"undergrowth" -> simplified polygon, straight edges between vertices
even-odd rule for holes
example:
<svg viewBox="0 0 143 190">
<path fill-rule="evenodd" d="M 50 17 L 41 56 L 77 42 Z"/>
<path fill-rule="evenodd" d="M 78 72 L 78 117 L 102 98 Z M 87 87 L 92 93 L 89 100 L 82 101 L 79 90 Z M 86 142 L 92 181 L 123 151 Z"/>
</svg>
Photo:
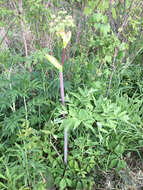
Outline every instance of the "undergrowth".
<svg viewBox="0 0 143 190">
<path fill-rule="evenodd" d="M 44 72 L 45 63 L 45 59 L 38 60 L 32 73 L 23 68 L 23 64 L 15 67 L 16 62 L 6 53 L 4 65 L 1 66 L 0 85 L 1 90 L 0 108 L 1 112 L 0 123 L 1 128 L 0 133 L 1 142 L 0 145 L 0 183 L 1 189 L 42 189 L 58 187 L 61 189 L 92 189 L 94 185 L 97 188 L 105 188 L 101 180 L 107 179 L 107 174 L 113 170 L 117 176 L 122 178 L 123 171 L 130 170 L 129 160 L 135 156 L 138 160 L 142 160 L 142 148 L 143 144 L 142 135 L 143 131 L 142 127 L 143 111 L 142 106 L 143 102 L 141 94 L 142 87 L 139 79 L 142 77 L 142 72 L 138 72 L 132 66 L 126 74 L 121 76 L 120 81 L 116 82 L 116 76 L 118 79 L 118 71 L 116 72 L 113 90 L 118 89 L 115 94 L 111 92 L 111 97 L 107 100 L 106 93 L 106 76 L 103 71 L 103 75 L 94 80 L 93 79 L 94 74 L 93 70 L 85 73 L 78 70 L 73 71 L 71 75 L 71 80 L 65 83 L 66 98 L 65 96 L 66 108 L 62 107 L 59 103 L 59 85 L 58 74 L 56 70 L 54 72 L 54 82 L 51 82 L 50 73 L 50 69 Z M 63 129 L 68 126 L 69 133 L 69 146 L 68 165 L 64 167 L 63 160 Z M 89 60 L 88 65 L 78 62 L 78 68 L 85 70 L 87 66 L 92 67 L 93 62 Z M 79 72 L 82 73 L 79 80 L 75 80 L 75 76 L 77 77 Z M 66 119 L 63 118 L 63 112 L 66 116 Z M 133 77 L 129 76 L 131 71 Z"/>
<path fill-rule="evenodd" d="M 127 190 L 132 189 L 141 190 L 143 186 L 143 91 L 142 45 L 143 39 L 142 27 L 143 5 L 142 1 L 102 1 L 94 0 L 86 1 L 80 0 L 76 1 L 38 0 L 32 0 L 4 1 L 0 0 L 0 190 L 75 190 L 118 189 Z M 65 128 L 68 135 L 68 143 L 65 142 Z M 68 151 L 63 147 L 68 144 Z"/>
</svg>

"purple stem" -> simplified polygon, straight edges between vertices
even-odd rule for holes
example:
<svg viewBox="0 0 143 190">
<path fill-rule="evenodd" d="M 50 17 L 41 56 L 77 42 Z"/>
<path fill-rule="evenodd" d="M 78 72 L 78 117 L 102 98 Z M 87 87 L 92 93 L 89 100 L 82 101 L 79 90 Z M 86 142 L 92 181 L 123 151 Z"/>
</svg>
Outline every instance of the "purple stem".
<svg viewBox="0 0 143 190">
<path fill-rule="evenodd" d="M 65 128 L 64 133 L 64 160 L 65 166 L 67 164 L 67 160 L 68 148 L 68 132 L 67 128 Z"/>
<path fill-rule="evenodd" d="M 64 160 L 65 166 L 67 164 L 67 160 L 68 148 L 68 131 L 65 127 L 64 134 Z M 65 106 L 64 93 L 64 87 L 63 76 L 63 72 L 60 72 L 60 94 L 61 92 L 62 105 Z M 64 65 L 65 52 L 65 48 L 63 48 L 62 57 L 62 68 Z M 65 118 L 65 115 L 62 116 Z"/>
<path fill-rule="evenodd" d="M 60 90 L 62 102 L 62 105 L 65 106 L 64 93 L 64 89 L 63 76 L 63 72 L 60 72 Z"/>
<path fill-rule="evenodd" d="M 62 66 L 64 66 L 64 62 L 65 54 L 65 48 L 63 48 L 62 57 Z"/>
</svg>

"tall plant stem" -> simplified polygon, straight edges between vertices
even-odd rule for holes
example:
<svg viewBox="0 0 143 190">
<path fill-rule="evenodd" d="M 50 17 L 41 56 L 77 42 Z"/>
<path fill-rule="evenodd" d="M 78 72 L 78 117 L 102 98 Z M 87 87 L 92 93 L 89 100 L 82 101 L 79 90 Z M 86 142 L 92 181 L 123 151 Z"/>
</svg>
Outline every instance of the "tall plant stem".
<svg viewBox="0 0 143 190">
<path fill-rule="evenodd" d="M 67 160 L 68 150 L 68 132 L 67 128 L 65 128 L 64 133 L 64 160 L 65 166 L 67 164 Z"/>
<path fill-rule="evenodd" d="M 65 127 L 64 134 L 64 160 L 65 166 L 67 164 L 67 160 L 68 148 L 68 131 Z M 60 90 L 62 102 L 62 105 L 65 106 L 64 92 L 64 88 L 63 75 L 63 71 L 61 71 L 60 74 Z M 63 48 L 62 57 L 62 68 L 64 66 L 65 52 L 65 48 Z M 62 116 L 65 118 L 65 115 Z"/>
<path fill-rule="evenodd" d="M 62 105 L 65 106 L 64 93 L 64 88 L 63 75 L 63 71 L 60 71 L 60 90 L 62 102 Z M 65 48 L 63 48 L 62 57 L 62 68 L 64 65 L 65 51 Z"/>
<path fill-rule="evenodd" d="M 63 48 L 62 55 L 62 66 L 64 66 L 65 53 L 65 48 Z"/>
<path fill-rule="evenodd" d="M 25 110 L 26 114 L 25 112 L 25 118 L 27 122 L 28 117 L 28 113 L 26 101 L 25 96 L 24 95 L 24 104 Z"/>
<path fill-rule="evenodd" d="M 65 106 L 64 93 L 64 89 L 63 76 L 63 72 L 60 72 L 60 91 L 62 103 L 63 106 Z"/>
</svg>

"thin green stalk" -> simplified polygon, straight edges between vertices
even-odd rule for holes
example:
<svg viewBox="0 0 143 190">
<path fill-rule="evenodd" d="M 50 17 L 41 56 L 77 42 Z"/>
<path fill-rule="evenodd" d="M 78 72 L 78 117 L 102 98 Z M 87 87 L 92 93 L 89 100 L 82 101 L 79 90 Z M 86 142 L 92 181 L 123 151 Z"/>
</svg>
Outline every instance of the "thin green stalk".
<svg viewBox="0 0 143 190">
<path fill-rule="evenodd" d="M 14 113 L 16 111 L 15 106 L 15 102 L 13 101 L 12 105 L 10 107 Z M 10 81 L 10 77 L 12 68 L 11 68 L 8 73 L 8 78 Z M 10 88 L 12 91 L 12 84 L 10 82 Z"/>
<path fill-rule="evenodd" d="M 26 121 L 28 118 L 28 114 L 26 101 L 25 96 L 24 97 L 24 105 L 26 114 L 25 117 Z"/>
</svg>

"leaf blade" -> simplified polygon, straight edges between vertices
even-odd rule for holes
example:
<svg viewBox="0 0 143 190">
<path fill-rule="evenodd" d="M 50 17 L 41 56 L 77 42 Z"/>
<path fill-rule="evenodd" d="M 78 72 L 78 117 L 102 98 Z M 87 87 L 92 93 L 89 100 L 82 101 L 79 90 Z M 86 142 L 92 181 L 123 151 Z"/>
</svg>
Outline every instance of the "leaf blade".
<svg viewBox="0 0 143 190">
<path fill-rule="evenodd" d="M 51 64 L 53 64 L 61 73 L 63 69 L 63 68 L 61 64 L 60 64 L 56 58 L 48 54 L 45 55 L 45 56 Z"/>
</svg>

